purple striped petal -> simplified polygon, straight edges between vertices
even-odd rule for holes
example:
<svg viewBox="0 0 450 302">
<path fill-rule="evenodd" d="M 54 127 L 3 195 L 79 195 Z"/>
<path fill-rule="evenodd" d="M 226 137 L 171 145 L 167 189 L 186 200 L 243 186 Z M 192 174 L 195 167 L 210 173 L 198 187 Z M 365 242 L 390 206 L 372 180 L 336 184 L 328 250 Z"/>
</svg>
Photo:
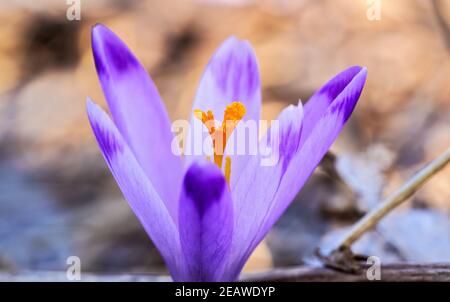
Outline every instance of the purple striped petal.
<svg viewBox="0 0 450 302">
<path fill-rule="evenodd" d="M 326 96 L 326 100 L 316 99 L 310 106 L 309 113 L 314 112 L 313 104 L 318 104 L 318 110 L 322 112 L 321 116 L 316 120 L 311 117 L 307 120 L 305 107 L 305 116 L 303 122 L 303 128 L 297 151 L 290 155 L 291 159 L 285 169 L 277 166 L 268 169 L 274 173 L 263 172 L 269 168 L 257 166 L 257 161 L 249 162 L 243 175 L 239 180 L 232 195 L 236 205 L 241 205 L 235 209 L 236 220 L 235 225 L 236 229 L 232 246 L 232 261 L 228 266 L 237 276 L 251 253 L 286 209 L 317 166 L 338 135 L 351 114 L 361 94 L 367 75 L 367 68 L 362 68 L 352 77 L 342 78 L 346 83 L 341 83 L 337 86 L 327 84 L 325 87 L 340 87 L 340 92 L 334 91 L 335 98 L 329 102 L 329 94 L 322 94 Z M 307 127 L 306 122 L 314 122 L 312 129 Z M 253 209 L 245 205 L 253 201 Z M 323 111 L 323 104 L 329 103 L 327 108 Z M 258 224 L 258 228 L 248 225 L 252 223 Z M 276 188 L 270 185 L 272 181 L 276 184 Z M 250 217 L 250 221 L 244 219 L 244 217 Z M 308 135 L 307 139 L 303 138 Z M 324 91 L 323 87 L 320 91 Z"/>
<path fill-rule="evenodd" d="M 261 140 L 261 149 L 266 149 L 270 146 L 274 152 L 269 156 L 264 156 L 252 157 L 243 171 L 239 176 L 232 191 L 232 197 L 234 202 L 235 222 L 235 233 L 233 239 L 230 262 L 228 269 L 236 277 L 242 267 L 243 263 L 247 258 L 242 259 L 243 255 L 250 255 L 256 245 L 256 234 L 260 233 L 264 225 L 264 221 L 269 217 L 271 212 L 274 207 L 274 197 L 290 163 L 298 150 L 300 139 L 302 132 L 303 110 L 300 102 L 299 106 L 295 106 L 291 105 L 283 110 L 277 119 L 279 122 L 279 131 L 272 132 L 273 126 Z"/>
<path fill-rule="evenodd" d="M 134 155 L 110 118 L 101 108 L 88 99 L 87 104 L 87 110 L 90 123 L 100 148 L 107 163 L 114 177 L 131 208 L 158 249 L 163 257 L 173 278 L 176 280 L 180 279 L 180 265 L 179 261 L 181 252 L 180 247 L 178 230 L 165 205 L 137 161 Z"/>
<path fill-rule="evenodd" d="M 223 114 L 226 106 L 233 102 L 238 101 L 244 104 L 246 108 L 246 113 L 242 121 L 254 121 L 257 127 L 260 118 L 261 102 L 261 86 L 258 66 L 255 54 L 249 42 L 230 37 L 223 43 L 212 57 L 205 70 L 199 85 L 193 106 L 193 109 L 199 109 L 204 111 L 211 110 L 214 114 L 215 119 L 220 122 L 223 120 Z M 202 150 L 202 145 L 208 136 L 206 129 L 204 134 L 193 135 L 191 130 L 187 139 L 187 149 L 191 151 L 190 153 L 198 156 L 187 156 L 188 161 L 204 158 L 205 152 L 195 152 L 195 145 Z M 240 173 L 244 163 L 249 159 L 244 155 L 232 156 L 232 177 Z M 205 129 L 201 122 L 192 116 L 191 121 L 192 129 Z M 225 153 L 230 154 L 232 144 L 227 144 L 228 148 Z M 235 141 L 234 133 L 229 139 L 229 141 Z M 238 126 L 239 129 L 244 126 L 242 122 Z M 238 129 L 233 132 L 237 133 Z"/>
<path fill-rule="evenodd" d="M 351 81 L 356 76 L 363 71 L 363 68 L 359 66 L 352 66 L 341 72 L 334 77 L 312 96 L 304 106 L 305 118 L 305 123 L 304 134 L 302 137 L 302 144 L 308 138 L 312 130 L 325 113 L 331 104 Z M 351 111 L 347 114 L 350 115 Z"/>
<path fill-rule="evenodd" d="M 232 203 L 225 179 L 217 166 L 209 162 L 194 162 L 187 171 L 184 181 L 180 200 L 179 225 L 181 246 L 184 254 L 185 271 L 183 275 L 183 281 L 230 281 L 223 270 L 229 252 L 233 229 L 233 212 Z"/>
<path fill-rule="evenodd" d="M 205 70 L 198 88 L 193 108 L 204 110 L 211 110 L 215 113 L 218 120 L 222 120 L 224 110 L 226 106 L 235 101 L 243 102 L 247 109 L 247 113 L 245 119 L 259 120 L 261 103 L 261 87 L 258 66 L 255 54 L 249 42 L 240 40 L 234 37 L 230 37 L 223 43 L 212 57 Z"/>
<path fill-rule="evenodd" d="M 98 75 L 115 124 L 132 151 L 141 167 L 153 184 L 158 193 L 165 202 L 175 221 L 177 216 L 179 188 L 180 188 L 183 174 L 181 159 L 172 153 L 171 146 L 173 135 L 170 129 L 170 121 L 157 89 L 144 68 L 127 47 L 112 31 L 101 25 L 96 25 L 92 31 L 92 49 Z"/>
<path fill-rule="evenodd" d="M 367 69 L 363 68 L 354 77 L 350 79 L 346 86 L 343 86 L 342 90 L 330 105 L 320 119 L 316 123 L 309 136 L 306 140 L 292 160 L 285 174 L 275 197 L 275 206 L 265 226 L 267 230 L 271 227 L 284 211 L 320 162 L 339 134 L 352 113 L 361 94 L 367 77 Z"/>
</svg>

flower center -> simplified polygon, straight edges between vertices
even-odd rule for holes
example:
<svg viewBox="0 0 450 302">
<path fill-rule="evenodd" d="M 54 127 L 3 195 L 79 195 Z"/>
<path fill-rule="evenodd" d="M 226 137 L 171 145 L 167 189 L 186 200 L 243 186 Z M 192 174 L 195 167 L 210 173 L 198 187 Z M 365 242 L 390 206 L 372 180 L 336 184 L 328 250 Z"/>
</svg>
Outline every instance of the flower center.
<svg viewBox="0 0 450 302">
<path fill-rule="evenodd" d="M 220 168 L 222 168 L 223 157 L 227 141 L 239 122 L 242 119 L 246 112 L 245 106 L 240 102 L 233 102 L 225 108 L 223 121 L 220 127 L 216 127 L 213 111 L 209 110 L 206 112 L 198 109 L 194 110 L 194 116 L 202 122 L 206 127 L 212 139 L 214 155 L 214 163 Z M 225 159 L 224 175 L 229 184 L 231 169 L 231 159 L 228 155 Z"/>
</svg>

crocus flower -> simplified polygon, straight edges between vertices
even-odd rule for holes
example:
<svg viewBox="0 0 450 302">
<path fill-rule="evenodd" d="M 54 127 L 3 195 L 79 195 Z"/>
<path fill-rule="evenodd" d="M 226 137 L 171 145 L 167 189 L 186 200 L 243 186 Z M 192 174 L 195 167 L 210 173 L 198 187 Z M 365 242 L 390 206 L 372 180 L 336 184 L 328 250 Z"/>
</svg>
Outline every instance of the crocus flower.
<svg viewBox="0 0 450 302">
<path fill-rule="evenodd" d="M 87 105 L 88 116 L 94 133 L 107 164 L 130 206 L 163 257 L 174 281 L 232 281 L 237 279 L 247 259 L 297 194 L 336 138 L 352 112 L 364 86 L 367 70 L 357 66 L 349 68 L 337 75 L 311 97 L 303 108 L 301 103 L 285 108 L 278 117 L 280 133 L 278 140 L 279 160 L 272 166 L 261 166 L 259 155 L 249 156 L 236 155 L 224 156 L 214 151 L 214 158 L 199 160 L 193 156 L 182 157 L 173 152 L 171 125 L 163 103 L 154 84 L 144 68 L 128 48 L 112 31 L 101 25 L 96 25 L 92 31 L 92 48 L 97 72 L 112 118 L 88 98 Z M 213 140 L 219 136 L 227 138 L 240 120 L 259 120 L 261 103 L 261 87 L 256 57 L 249 43 L 232 37 L 224 42 L 211 59 L 203 75 L 195 98 L 191 120 L 205 124 L 215 116 L 235 122 L 231 128 L 223 127 L 207 128 Z M 262 144 L 270 143 L 272 138 L 268 135 Z"/>
</svg>

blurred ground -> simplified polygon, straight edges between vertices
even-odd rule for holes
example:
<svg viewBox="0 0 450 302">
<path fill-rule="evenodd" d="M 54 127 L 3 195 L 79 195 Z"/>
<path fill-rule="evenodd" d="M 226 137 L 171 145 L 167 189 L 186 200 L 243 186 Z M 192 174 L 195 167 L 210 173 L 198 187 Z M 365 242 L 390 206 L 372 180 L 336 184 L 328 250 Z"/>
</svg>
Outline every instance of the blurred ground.
<svg viewBox="0 0 450 302">
<path fill-rule="evenodd" d="M 275 118 L 282 108 L 301 99 L 305 102 L 311 94 L 335 74 L 351 65 L 366 65 L 369 72 L 367 84 L 353 116 L 331 151 L 336 155 L 317 171 L 252 260 L 250 270 L 303 263 L 318 245 L 324 245 L 424 164 L 450 146 L 450 1 L 381 0 L 381 20 L 371 22 L 366 16 L 368 5 L 365 0 L 269 0 L 255 1 L 249 0 L 81 1 L 81 21 L 67 21 L 66 16 L 67 3 L 63 0 L 25 1 L 0 1 L 0 224 L 0 269 L 63 269 L 68 255 L 80 256 L 84 270 L 106 272 L 159 272 L 164 269 L 160 258 L 120 194 L 102 159 L 90 130 L 84 108 L 86 95 L 104 104 L 90 51 L 90 27 L 97 22 L 104 23 L 125 40 L 147 68 L 158 86 L 172 119 L 187 117 L 203 69 L 216 47 L 230 34 L 250 40 L 258 56 L 263 84 L 263 119 Z M 447 167 L 414 196 L 412 202 L 384 221 L 376 231 L 366 236 L 358 245 L 359 251 L 381 256 L 382 261 L 450 261 L 450 167 Z"/>
</svg>

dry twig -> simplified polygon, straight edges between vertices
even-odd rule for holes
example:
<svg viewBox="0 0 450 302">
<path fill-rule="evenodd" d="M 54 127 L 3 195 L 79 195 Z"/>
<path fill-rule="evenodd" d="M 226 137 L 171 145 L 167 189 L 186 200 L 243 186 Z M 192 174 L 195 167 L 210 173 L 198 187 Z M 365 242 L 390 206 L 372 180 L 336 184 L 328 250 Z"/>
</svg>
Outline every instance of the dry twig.
<svg viewBox="0 0 450 302">
<path fill-rule="evenodd" d="M 361 257 L 356 257 L 351 251 L 351 245 L 355 242 L 365 233 L 370 230 L 383 218 L 395 208 L 407 200 L 411 196 L 434 175 L 446 166 L 450 160 L 450 147 L 445 152 L 428 164 L 406 182 L 396 191 L 391 194 L 357 222 L 343 238 L 336 244 L 336 248 L 328 255 L 325 256 L 318 253 L 319 257 L 326 266 L 349 272 L 357 273 L 361 264 Z"/>
</svg>

